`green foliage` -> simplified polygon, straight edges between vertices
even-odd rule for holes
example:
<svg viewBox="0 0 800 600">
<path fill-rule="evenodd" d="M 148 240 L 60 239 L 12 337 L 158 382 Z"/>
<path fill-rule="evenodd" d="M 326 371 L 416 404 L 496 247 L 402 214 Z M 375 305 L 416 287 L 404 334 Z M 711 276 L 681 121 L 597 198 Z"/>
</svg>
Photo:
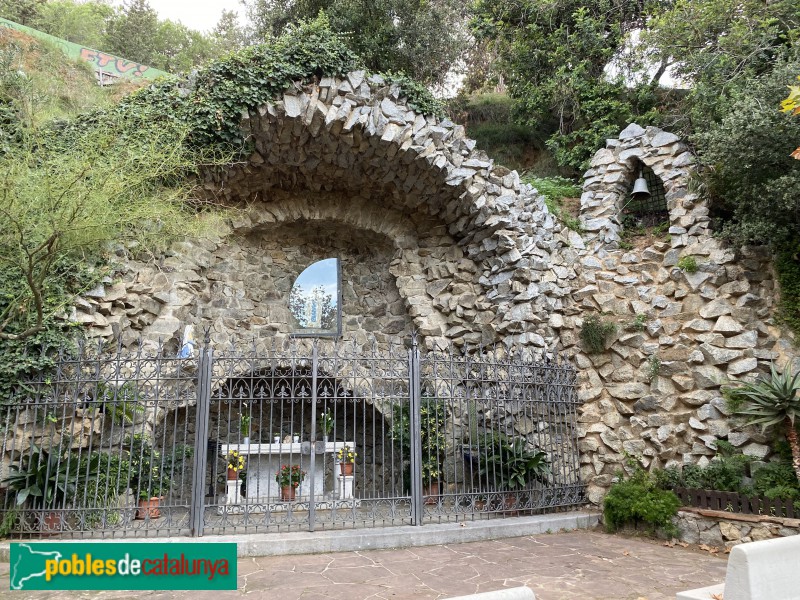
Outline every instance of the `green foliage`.
<svg viewBox="0 0 800 600">
<path fill-rule="evenodd" d="M 108 47 L 106 35 L 106 25 L 115 13 L 113 8 L 109 3 L 97 0 L 92 0 L 78 3 L 72 0 L 48 0 L 40 8 L 31 26 L 51 35 L 94 49 L 100 49 Z"/>
<path fill-rule="evenodd" d="M 387 83 L 397 85 L 400 87 L 403 93 L 407 98 L 408 106 L 419 113 L 427 115 L 434 115 L 441 118 L 445 115 L 445 108 L 443 103 L 434 97 L 427 87 L 401 72 L 386 72 L 381 74 Z"/>
<path fill-rule="evenodd" d="M 637 526 L 641 523 L 647 524 L 653 533 L 658 527 L 663 529 L 670 534 L 675 533 L 675 528 L 671 521 L 680 506 L 680 500 L 673 492 L 662 489 L 656 485 L 656 480 L 641 468 L 637 468 L 633 475 L 627 479 L 623 479 L 612 485 L 604 500 L 604 520 L 608 531 L 614 531 L 626 524 L 631 523 Z"/>
<path fill-rule="evenodd" d="M 6 488 L 15 494 L 15 504 L 20 507 L 27 501 L 31 509 L 48 509 L 64 507 L 74 495 L 78 484 L 81 478 L 89 479 L 97 476 L 100 464 L 97 456 L 90 457 L 86 462 L 82 463 L 77 456 L 69 452 L 51 449 L 47 450 L 31 443 L 30 453 L 21 457 L 20 463 L 10 465 L 9 474 L 3 482 Z"/>
<path fill-rule="evenodd" d="M 560 164 L 580 169 L 607 138 L 617 134 L 628 122 L 651 123 L 654 119 L 654 95 L 649 87 L 631 89 L 626 86 L 621 76 L 610 78 L 605 68 L 623 46 L 628 32 L 641 26 L 645 3 L 632 0 L 603 0 L 589 4 L 575 1 L 547 2 L 543 0 L 477 0 L 473 10 L 472 30 L 479 42 L 488 42 L 499 55 L 499 69 L 505 76 L 510 96 L 515 100 L 515 110 L 520 122 L 536 126 L 545 123 L 550 124 L 549 146 Z"/>
<path fill-rule="evenodd" d="M 114 112 L 121 118 L 147 119 L 164 122 L 176 122 L 188 130 L 188 141 L 195 147 L 221 144 L 241 150 L 246 146 L 240 127 L 242 114 L 255 109 L 278 96 L 296 82 L 308 82 L 325 76 L 342 75 L 361 66 L 355 55 L 345 46 L 342 36 L 331 31 L 326 18 L 320 17 L 312 21 L 288 27 L 283 35 L 267 44 L 248 47 L 238 52 L 211 62 L 195 76 L 190 90 L 182 89 L 177 80 L 162 80 L 129 96 L 121 102 Z M 88 123 L 100 123 L 105 115 L 87 116 Z M 81 128 L 86 126 L 86 122 L 76 124 Z"/>
<path fill-rule="evenodd" d="M 108 103 L 109 91 L 96 85 L 94 74 L 85 62 L 67 59 L 59 48 L 6 28 L 0 28 L 0 156 L 16 145 L 23 142 L 31 129 L 38 129 L 54 119 L 70 118 L 91 107 L 102 106 Z M 60 65 L 58 69 L 53 69 L 53 63 Z"/>
<path fill-rule="evenodd" d="M 260 39 L 281 36 L 297 21 L 315 19 L 323 10 L 333 31 L 343 35 L 348 48 L 362 59 L 367 68 L 374 72 L 402 72 L 426 85 L 443 85 L 447 74 L 466 48 L 467 37 L 462 24 L 466 4 L 458 0 L 345 0 L 251 0 L 245 2 L 257 35 Z"/>
<path fill-rule="evenodd" d="M 653 470 L 652 477 L 659 488 L 668 490 L 680 487 L 720 491 L 738 492 L 743 495 L 794 500 L 800 500 L 800 482 L 795 475 L 791 461 L 791 451 L 787 449 L 778 460 L 764 464 L 754 460 L 751 456 L 746 455 L 726 441 L 720 440 L 716 441 L 717 455 L 704 467 L 686 463 L 682 468 L 674 467 Z M 752 482 L 745 486 L 749 469 Z"/>
<path fill-rule="evenodd" d="M 800 66 L 800 61 L 777 66 L 772 72 L 749 81 L 744 89 L 736 91 L 722 118 L 696 137 L 701 160 L 712 167 L 704 172 L 703 184 L 712 201 L 712 209 L 715 216 L 724 220 L 722 235 L 733 243 L 766 243 L 783 252 L 793 248 L 800 234 L 800 163 L 790 156 L 800 136 L 800 120 L 776 109 L 775 101 L 792 81 Z"/>
<path fill-rule="evenodd" d="M 775 259 L 775 268 L 780 289 L 780 302 L 778 315 L 781 321 L 787 325 L 800 337 L 800 243 L 779 252 Z"/>
<path fill-rule="evenodd" d="M 8 403 L 10 394 L 22 382 L 37 373 L 47 372 L 53 365 L 54 358 L 59 351 L 70 353 L 79 334 L 77 326 L 63 320 L 60 316 L 69 306 L 74 296 L 96 286 L 104 274 L 104 270 L 78 258 L 59 257 L 53 263 L 41 286 L 44 318 L 42 330 L 28 337 L 17 339 L 3 339 L 0 357 L 0 403 Z M 0 267 L 0 314 L 4 320 L 13 317 L 4 327 L 5 332 L 14 335 L 31 328 L 36 323 L 36 312 L 32 308 L 31 291 L 21 270 L 13 266 Z"/>
<path fill-rule="evenodd" d="M 608 341 L 616 332 L 616 324 L 601 320 L 597 315 L 593 314 L 585 317 L 580 332 L 580 336 L 584 350 L 591 354 L 596 354 L 605 351 L 606 345 Z"/>
<path fill-rule="evenodd" d="M 640 313 L 635 315 L 634 319 L 626 327 L 626 329 L 633 331 L 641 332 L 645 330 L 648 319 L 647 314 Z"/>
<path fill-rule="evenodd" d="M 755 383 L 746 382 L 729 389 L 729 396 L 732 400 L 731 406 L 737 414 L 745 417 L 747 423 L 751 425 L 761 425 L 762 429 L 785 423 L 789 426 L 794 427 L 796 422 L 800 422 L 800 378 L 800 372 L 793 375 L 789 368 L 780 373 L 772 364 L 770 375 L 761 377 Z"/>
<path fill-rule="evenodd" d="M 581 189 L 574 181 L 560 176 L 544 177 L 538 177 L 530 174 L 526 174 L 522 177 L 522 181 L 531 185 L 543 196 L 548 210 L 568 228 L 579 233 L 583 231 L 580 220 L 565 211 L 562 204 L 563 199 L 580 197 Z"/>
<path fill-rule="evenodd" d="M 800 8 L 794 0 L 778 0 L 766 3 L 759 0 L 679 0 L 667 3 L 649 21 L 641 36 L 643 52 L 651 62 L 670 65 L 676 76 L 689 84 L 690 93 L 669 118 L 686 133 L 703 129 L 707 123 L 716 121 L 736 108 L 738 92 L 751 88 L 753 80 L 771 71 L 792 53 L 800 32 Z M 735 163 L 737 168 L 750 165 Z M 755 144 L 753 152 L 761 151 Z M 769 103 L 762 108 L 769 110 Z"/>
<path fill-rule="evenodd" d="M 325 436 L 329 436 L 332 431 L 333 431 L 335 423 L 334 418 L 330 411 L 325 412 L 320 414 L 318 418 L 319 422 L 319 426 L 321 431 Z"/>
<path fill-rule="evenodd" d="M 647 364 L 647 379 L 650 383 L 658 376 L 661 368 L 661 361 L 658 356 L 654 355 L 648 359 Z"/>
<path fill-rule="evenodd" d="M 690 274 L 696 273 L 698 269 L 698 265 L 695 257 L 691 256 L 684 256 L 679 259 L 676 266 L 680 269 Z"/>
<path fill-rule="evenodd" d="M 133 382 L 127 382 L 121 386 L 117 387 L 101 383 L 98 387 L 96 400 L 115 425 L 131 425 L 135 423 L 138 416 L 145 413 L 145 406 L 140 400 L 138 390 Z"/>
<path fill-rule="evenodd" d="M 118 455 L 101 452 L 93 452 L 82 458 L 78 470 L 78 475 L 74 495 L 77 505 L 84 509 L 81 517 L 89 527 L 119 522 L 121 515 L 118 510 L 112 510 L 118 506 L 118 499 L 128 488 L 128 483 L 130 475 L 130 464 Z"/>
<path fill-rule="evenodd" d="M 166 495 L 170 491 L 176 472 L 183 470 L 185 461 L 191 458 L 193 454 L 193 448 L 185 445 L 177 445 L 170 454 L 164 455 L 161 451 L 154 448 L 149 438 L 142 434 L 135 434 L 124 441 L 128 451 L 128 463 L 130 471 L 129 485 L 138 499 L 149 499 Z"/>
<path fill-rule="evenodd" d="M 770 462 L 753 469 L 752 494 L 762 496 L 772 499 L 800 500 L 800 484 L 789 461 L 782 461 Z"/>
<path fill-rule="evenodd" d="M 546 453 L 536 449 L 528 451 L 526 440 L 522 437 L 516 437 L 512 438 L 504 434 L 491 433 L 485 435 L 478 445 L 481 449 L 479 469 L 479 474 L 486 479 L 487 484 L 497 486 L 502 490 L 524 489 L 534 480 L 544 481 L 550 470 Z"/>
<path fill-rule="evenodd" d="M 441 465 L 446 447 L 447 439 L 444 429 L 447 415 L 447 408 L 444 403 L 434 398 L 423 397 L 420 408 L 420 428 L 422 455 L 422 483 L 426 485 L 440 480 L 441 474 Z M 391 431 L 392 440 L 397 444 L 403 458 L 405 474 L 404 480 L 410 483 L 411 427 L 410 404 L 406 402 L 394 406 Z"/>
</svg>

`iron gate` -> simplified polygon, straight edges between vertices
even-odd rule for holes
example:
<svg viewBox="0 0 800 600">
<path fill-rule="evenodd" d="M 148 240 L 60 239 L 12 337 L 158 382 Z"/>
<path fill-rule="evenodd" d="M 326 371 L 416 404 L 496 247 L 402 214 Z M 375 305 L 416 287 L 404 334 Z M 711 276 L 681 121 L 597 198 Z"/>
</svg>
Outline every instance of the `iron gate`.
<svg viewBox="0 0 800 600">
<path fill-rule="evenodd" d="M 402 525 L 531 514 L 578 505 L 584 501 L 576 439 L 576 371 L 566 362 L 527 358 L 500 347 L 468 351 L 422 352 L 414 339 L 405 346 L 378 347 L 309 340 L 282 340 L 271 348 L 216 350 L 207 341 L 196 357 L 178 358 L 161 347 L 111 355 L 82 348 L 74 356 L 60 355 L 51 376 L 25 383 L 3 407 L 1 478 L 3 531 L 10 536 L 123 537 L 265 532 Z"/>
</svg>

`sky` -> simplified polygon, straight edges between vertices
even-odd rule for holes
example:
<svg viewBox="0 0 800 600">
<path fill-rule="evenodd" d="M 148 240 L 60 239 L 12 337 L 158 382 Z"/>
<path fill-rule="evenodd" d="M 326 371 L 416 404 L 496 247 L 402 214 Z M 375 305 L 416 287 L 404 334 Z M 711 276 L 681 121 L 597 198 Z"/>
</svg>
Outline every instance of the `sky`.
<svg viewBox="0 0 800 600">
<path fill-rule="evenodd" d="M 212 30 L 221 16 L 223 9 L 237 11 L 240 15 L 240 22 L 242 21 L 243 9 L 240 0 L 149 0 L 149 4 L 158 13 L 160 18 L 180 22 L 189 28 L 204 31 Z"/>
</svg>

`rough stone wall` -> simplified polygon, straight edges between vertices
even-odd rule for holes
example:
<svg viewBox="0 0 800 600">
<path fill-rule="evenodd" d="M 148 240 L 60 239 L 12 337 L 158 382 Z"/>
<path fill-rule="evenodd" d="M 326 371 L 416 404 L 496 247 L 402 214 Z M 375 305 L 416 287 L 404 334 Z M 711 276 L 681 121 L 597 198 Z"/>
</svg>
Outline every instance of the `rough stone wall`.
<svg viewBox="0 0 800 600">
<path fill-rule="evenodd" d="M 638 457 L 645 466 L 707 461 L 719 437 L 756 456 L 767 456 L 766 438 L 755 430 L 738 430 L 728 418 L 720 389 L 725 382 L 763 371 L 773 359 L 783 365 L 794 352 L 772 320 L 776 287 L 764 249 L 725 247 L 711 236 L 708 206 L 687 188 L 692 159 L 685 145 L 669 132 L 631 125 L 596 155 L 586 175 L 580 213 L 585 232 L 582 236 L 556 222 L 535 190 L 476 150 L 459 125 L 414 113 L 397 87 L 355 71 L 343 79 L 324 78 L 318 85 L 290 89 L 281 99 L 243 117 L 242 126 L 256 148 L 248 160 L 205 179 L 205 191 L 237 207 L 227 234 L 218 239 L 180 242 L 160 264 L 127 262 L 121 281 L 93 291 L 77 303 L 74 319 L 87 324 L 91 336 L 120 337 L 129 346 L 141 335 L 151 343 L 160 338 L 176 346 L 184 325 L 212 328 L 214 342 L 266 343 L 287 333 L 287 295 L 294 277 L 315 260 L 338 255 L 343 260 L 344 339 L 387 341 L 417 329 L 428 347 L 497 343 L 567 354 L 581 371 L 581 470 L 593 502 L 599 502 L 627 453 Z M 670 216 L 669 239 L 638 250 L 621 250 L 619 214 L 635 174 L 638 159 L 663 180 Z M 589 356 L 579 345 L 579 333 L 585 315 L 596 312 L 620 325 L 606 352 Z M 694 256 L 700 267 L 695 274 L 676 268 L 680 256 Z M 625 328 L 639 316 L 642 330 Z"/>
<path fill-rule="evenodd" d="M 608 342 L 606 352 L 589 355 L 577 343 L 572 349 L 582 382 L 581 441 L 582 473 L 592 501 L 598 503 L 627 454 L 638 458 L 645 467 L 692 463 L 705 464 L 714 453 L 715 441 L 723 438 L 746 453 L 765 459 L 770 452 L 765 435 L 753 428 L 741 429 L 731 420 L 720 390 L 724 384 L 765 371 L 772 360 L 782 365 L 792 360 L 793 348 L 772 320 L 776 295 L 769 254 L 762 248 L 730 249 L 711 236 L 706 202 L 687 188 L 692 159 L 685 145 L 672 133 L 631 125 L 596 154 L 585 176 L 581 205 L 581 221 L 585 228 L 579 275 L 571 295 L 574 303 L 566 320 L 577 336 L 585 317 L 590 313 L 617 324 L 617 332 Z M 637 159 L 652 168 L 664 183 L 670 219 L 669 239 L 633 250 L 620 249 L 620 212 L 635 179 Z M 699 268 L 693 274 L 676 267 L 680 257 L 694 257 Z"/>
<path fill-rule="evenodd" d="M 698 509 L 682 509 L 673 521 L 678 530 L 678 539 L 688 543 L 705 545 L 720 548 L 729 549 L 738 544 L 800 534 L 800 519 L 792 519 L 759 515 L 734 514 L 717 511 Z"/>
<path fill-rule="evenodd" d="M 383 235 L 395 251 L 389 268 L 413 325 L 423 336 L 428 347 L 499 342 L 553 351 L 559 344 L 558 332 L 550 323 L 551 315 L 563 309 L 570 279 L 576 278 L 574 252 L 554 236 L 554 219 L 535 190 L 520 182 L 517 173 L 495 165 L 464 136 L 464 127 L 416 113 L 408 107 L 397 86 L 388 86 L 379 76 L 366 79 L 363 72 L 353 72 L 344 79 L 324 78 L 318 85 L 288 90 L 281 99 L 243 117 L 242 127 L 250 136 L 255 150 L 246 163 L 232 166 L 223 176 L 208 174 L 206 191 L 244 209 L 231 222 L 231 234 L 242 236 L 291 222 L 314 221 L 338 223 L 347 237 L 365 231 Z M 199 310 L 208 277 L 230 244 L 227 237 L 221 240 L 188 242 L 174 246 L 174 254 L 157 266 L 135 265 L 122 283 L 95 292 L 79 306 L 76 319 L 89 325 L 95 335 L 109 336 L 116 324 L 127 345 L 141 332 L 149 340 L 175 338 L 183 324 L 209 325 L 210 313 Z M 230 338 L 246 340 L 253 331 L 232 326 L 230 314 L 224 328 Z M 275 322 L 259 326 L 276 328 Z"/>
</svg>

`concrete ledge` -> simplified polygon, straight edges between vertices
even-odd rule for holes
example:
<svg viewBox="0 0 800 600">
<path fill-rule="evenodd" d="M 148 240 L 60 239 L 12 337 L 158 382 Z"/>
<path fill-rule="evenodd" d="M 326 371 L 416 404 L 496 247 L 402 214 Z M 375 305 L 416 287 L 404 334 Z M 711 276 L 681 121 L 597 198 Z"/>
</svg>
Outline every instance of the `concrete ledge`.
<svg viewBox="0 0 800 600">
<path fill-rule="evenodd" d="M 493 591 L 443 599 L 446 600 L 535 600 L 535 596 L 531 588 L 524 587 L 509 588 Z"/>
<path fill-rule="evenodd" d="M 37 539 L 26 541 L 113 543 L 125 542 L 182 543 L 236 542 L 238 557 L 307 554 L 439 545 L 534 535 L 552 532 L 591 528 L 598 524 L 600 513 L 585 511 L 573 512 L 510 518 L 437 524 L 428 524 L 419 527 L 407 526 L 310 532 L 297 532 L 208 536 L 203 537 L 135 538 L 41 540 Z M 10 543 L 6 542 L 0 544 L 0 561 L 9 561 Z"/>
<path fill-rule="evenodd" d="M 778 538 L 741 544 L 733 547 L 729 556 L 724 584 L 682 592 L 676 594 L 676 600 L 708 600 L 714 594 L 724 595 L 725 600 L 797 600 L 800 596 L 800 536 L 790 536 L 782 538 Z"/>
</svg>

